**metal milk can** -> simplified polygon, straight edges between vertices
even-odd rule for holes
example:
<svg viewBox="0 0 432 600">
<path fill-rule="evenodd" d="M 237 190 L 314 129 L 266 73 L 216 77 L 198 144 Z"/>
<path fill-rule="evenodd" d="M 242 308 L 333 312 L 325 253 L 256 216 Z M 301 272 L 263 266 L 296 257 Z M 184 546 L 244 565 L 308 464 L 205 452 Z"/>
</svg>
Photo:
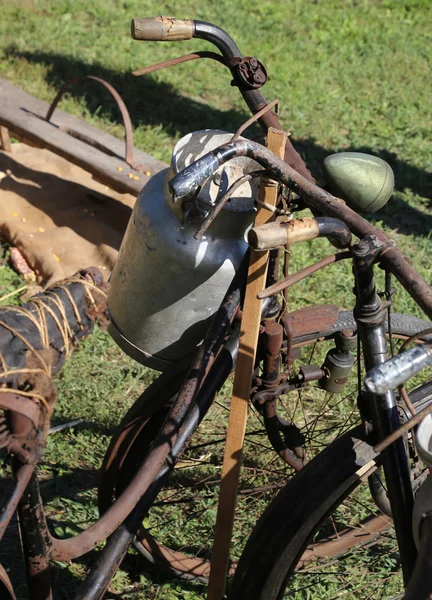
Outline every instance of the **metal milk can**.
<svg viewBox="0 0 432 600">
<path fill-rule="evenodd" d="M 163 370 L 196 350 L 203 338 L 212 316 L 218 308 L 247 248 L 246 235 L 254 216 L 254 199 L 257 193 L 257 179 L 241 185 L 210 226 L 199 242 L 193 236 L 211 207 L 239 177 L 261 168 L 256 162 L 246 157 L 237 158 L 219 169 L 202 188 L 196 200 L 174 204 L 167 184 L 173 175 L 209 151 L 231 139 L 232 134 L 215 130 L 203 130 L 186 135 L 175 145 L 170 167 L 152 177 L 138 196 L 120 249 L 119 256 L 111 277 L 108 303 L 111 316 L 110 332 L 117 344 L 128 354 L 141 363 L 158 370 Z"/>
</svg>

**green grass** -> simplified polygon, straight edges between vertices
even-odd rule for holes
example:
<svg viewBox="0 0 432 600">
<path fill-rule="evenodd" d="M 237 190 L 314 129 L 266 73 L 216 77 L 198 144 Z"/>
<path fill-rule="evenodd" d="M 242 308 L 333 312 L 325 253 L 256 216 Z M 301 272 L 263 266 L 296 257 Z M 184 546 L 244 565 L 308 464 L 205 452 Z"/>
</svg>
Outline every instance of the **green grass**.
<svg viewBox="0 0 432 600">
<path fill-rule="evenodd" d="M 376 224 L 385 228 L 407 253 L 426 280 L 431 281 L 431 172 L 432 156 L 429 82 L 432 58 L 431 5 L 429 0 L 309 0 L 193 1 L 164 2 L 99 0 L 3 0 L 0 27 L 0 76 L 49 102 L 64 81 L 81 74 L 95 74 L 108 80 L 121 93 L 132 115 L 136 146 L 168 162 L 173 144 L 184 133 L 209 126 L 234 131 L 249 116 L 224 67 L 209 61 L 198 61 L 138 79 L 129 74 L 134 69 L 191 51 L 211 48 L 199 40 L 174 44 L 137 43 L 129 38 L 129 22 L 132 17 L 166 14 L 212 21 L 229 31 L 245 55 L 255 55 L 265 63 L 271 78 L 264 90 L 267 100 L 281 99 L 281 123 L 291 132 L 293 140 L 317 178 L 325 155 L 340 150 L 372 152 L 387 160 L 395 171 L 396 191 L 388 206 L 372 217 Z M 54 417 L 59 422 L 82 417 L 86 425 L 51 436 L 40 470 L 49 513 L 59 530 L 85 526 L 96 517 L 94 490 L 96 474 L 114 426 L 143 389 L 157 375 L 123 356 L 105 332 L 96 331 L 78 350 L 56 380 L 59 398 Z M 139 558 L 132 552 L 112 583 L 110 597 L 156 600 L 202 600 L 206 594 L 201 586 L 173 581 L 142 571 Z M 350 266 L 344 263 L 322 272 L 291 289 L 293 307 L 322 302 L 335 302 L 345 309 L 352 306 Z M 102 90 L 90 83 L 85 89 L 77 87 L 60 103 L 62 108 L 119 137 L 123 135 L 118 111 Z M 56 599 L 69 599 L 73 584 L 84 575 L 87 562 L 85 558 L 56 571 Z M 331 251 L 327 243 L 319 240 L 314 244 L 297 246 L 291 260 L 294 271 Z M 335 582 L 314 578 L 314 587 L 297 592 L 296 599 L 336 597 Z M 0 265 L 0 297 L 24 284 L 7 266 L 7 251 Z M 399 290 L 394 302 L 397 311 L 420 314 L 406 293 Z M 22 580 L 21 567 L 16 563 L 14 575 Z M 345 597 L 358 597 L 353 587 Z M 194 535 L 177 527 L 176 532 Z M 257 514 L 261 505 L 252 507 Z"/>
</svg>

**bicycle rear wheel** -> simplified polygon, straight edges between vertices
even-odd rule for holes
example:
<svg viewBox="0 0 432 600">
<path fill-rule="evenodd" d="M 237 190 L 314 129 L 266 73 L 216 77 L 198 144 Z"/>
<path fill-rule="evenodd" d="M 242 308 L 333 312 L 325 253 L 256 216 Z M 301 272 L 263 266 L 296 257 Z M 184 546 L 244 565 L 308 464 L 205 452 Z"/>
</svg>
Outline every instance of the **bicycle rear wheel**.
<svg viewBox="0 0 432 600">
<path fill-rule="evenodd" d="M 229 408 L 229 382 L 198 430 L 191 439 L 187 449 L 169 481 L 152 508 L 135 545 L 140 553 L 157 568 L 181 577 L 205 582 L 208 576 L 222 460 L 226 418 Z M 180 367 L 176 376 L 163 375 L 137 401 L 125 417 L 107 452 L 99 492 L 101 512 L 105 510 L 124 489 L 143 459 L 168 411 L 183 378 Z M 258 517 L 275 495 L 295 473 L 276 454 L 270 446 L 259 414 L 251 409 L 248 424 L 232 553 L 232 574 L 245 542 Z M 357 379 L 353 372 L 352 383 L 342 395 L 328 394 L 313 386 L 294 396 L 290 395 L 281 399 L 280 414 L 288 421 L 295 423 L 304 439 L 304 447 L 309 460 L 358 422 L 357 400 Z M 295 338 L 294 343 L 302 352 L 302 362 L 317 361 L 320 365 L 327 351 L 333 344 L 332 338 L 336 333 L 345 329 L 355 329 L 356 324 L 350 311 L 342 311 L 332 329 Z M 427 323 L 422 320 L 395 314 L 393 320 L 393 334 L 403 339 L 425 328 Z"/>
</svg>

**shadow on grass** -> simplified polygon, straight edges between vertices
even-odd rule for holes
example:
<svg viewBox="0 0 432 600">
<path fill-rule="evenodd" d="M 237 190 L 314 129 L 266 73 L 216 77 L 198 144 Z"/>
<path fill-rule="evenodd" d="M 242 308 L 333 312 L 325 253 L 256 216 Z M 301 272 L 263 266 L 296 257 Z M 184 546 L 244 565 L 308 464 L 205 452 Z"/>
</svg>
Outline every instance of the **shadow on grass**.
<svg viewBox="0 0 432 600">
<path fill-rule="evenodd" d="M 58 89 L 69 79 L 86 75 L 93 75 L 106 80 L 120 93 L 129 111 L 135 128 L 141 125 L 162 127 L 170 136 L 184 135 L 192 131 L 204 128 L 224 128 L 235 131 L 250 115 L 247 110 L 239 111 L 234 109 L 223 111 L 179 95 L 171 84 L 156 81 L 150 77 L 134 77 L 128 72 L 123 73 L 109 69 L 99 64 L 90 65 L 74 58 L 58 54 L 45 52 L 19 52 L 12 46 L 5 51 L 9 56 L 24 59 L 30 63 L 43 64 L 48 68 L 47 82 Z M 110 95 L 99 84 L 92 82 L 83 82 L 72 87 L 67 93 L 84 100 L 89 112 L 95 112 L 112 122 L 122 124 L 122 120 L 117 105 Z M 230 75 L 227 71 L 227 85 L 229 85 Z"/>
<path fill-rule="evenodd" d="M 241 111 L 234 109 L 223 111 L 180 95 L 172 85 L 154 80 L 150 77 L 135 78 L 129 73 L 123 73 L 109 69 L 99 64 L 90 65 L 68 56 L 46 52 L 19 52 L 12 46 L 6 50 L 10 56 L 22 58 L 31 63 L 42 64 L 47 67 L 47 82 L 58 89 L 66 80 L 83 75 L 95 75 L 103 78 L 113 85 L 122 96 L 130 112 L 134 126 L 145 126 L 162 127 L 165 132 L 174 137 L 205 128 L 219 128 L 234 132 L 249 116 L 248 110 Z M 385 224 L 401 233 L 428 236 L 432 227 L 432 216 L 399 198 L 392 198 L 386 207 L 374 215 L 375 219 L 382 220 Z M 384 150 L 377 152 L 366 146 L 355 146 L 343 150 L 375 154 L 387 161 L 395 172 L 396 190 L 402 192 L 408 190 L 424 198 L 432 199 L 432 178 L 430 174 L 400 159 L 394 154 Z M 69 93 L 84 100 L 89 111 L 94 112 L 115 123 L 122 123 L 121 118 L 117 107 L 110 95 L 97 84 L 90 83 L 82 86 L 78 85 L 70 89 Z M 317 179 L 321 174 L 321 166 L 325 157 L 339 149 L 326 149 L 319 145 L 312 139 L 295 140 L 295 145 Z M 227 86 L 230 79 L 227 72 Z M 257 135 L 255 130 L 251 135 Z"/>
</svg>

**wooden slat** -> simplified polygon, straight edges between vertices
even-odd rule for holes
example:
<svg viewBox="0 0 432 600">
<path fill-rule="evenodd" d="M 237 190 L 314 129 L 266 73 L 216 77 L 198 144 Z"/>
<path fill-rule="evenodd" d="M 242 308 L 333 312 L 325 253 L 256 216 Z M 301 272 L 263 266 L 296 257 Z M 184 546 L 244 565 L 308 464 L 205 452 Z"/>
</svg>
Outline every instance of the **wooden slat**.
<svg viewBox="0 0 432 600">
<path fill-rule="evenodd" d="M 56 109 L 50 124 L 42 119 L 47 113 L 49 105 L 0 78 L 0 125 L 8 128 L 13 136 L 37 147 L 46 148 L 88 171 L 98 180 L 119 192 L 137 195 L 150 177 L 133 169 L 124 162 L 124 142 L 86 123 L 78 118 Z M 153 174 L 167 167 L 166 164 L 139 150 L 135 150 L 135 161 L 143 165 Z M 107 148 L 114 156 L 106 154 L 100 150 L 66 133 L 62 130 L 71 129 Z M 139 178 L 128 177 L 129 173 Z M 123 170 L 119 171 L 118 166 L 122 166 Z"/>
<path fill-rule="evenodd" d="M 268 252 L 251 251 L 251 255 L 243 311 L 240 339 L 228 425 L 223 467 L 209 582 L 207 600 L 221 600 L 224 596 L 237 493 L 248 408 L 259 330 L 261 319 L 262 302 L 256 295 L 265 288 L 268 264 Z M 268 133 L 268 149 L 283 158 L 287 132 L 270 129 Z M 267 205 L 276 206 L 278 186 L 262 182 L 260 188 L 260 200 Z M 271 220 L 274 216 L 272 211 L 260 205 L 255 220 L 255 225 L 261 225 Z"/>
<path fill-rule="evenodd" d="M 0 136 L 1 148 L 6 152 L 11 152 L 11 144 L 9 134 L 9 132 L 7 128 L 3 126 L 0 126 Z"/>
</svg>

